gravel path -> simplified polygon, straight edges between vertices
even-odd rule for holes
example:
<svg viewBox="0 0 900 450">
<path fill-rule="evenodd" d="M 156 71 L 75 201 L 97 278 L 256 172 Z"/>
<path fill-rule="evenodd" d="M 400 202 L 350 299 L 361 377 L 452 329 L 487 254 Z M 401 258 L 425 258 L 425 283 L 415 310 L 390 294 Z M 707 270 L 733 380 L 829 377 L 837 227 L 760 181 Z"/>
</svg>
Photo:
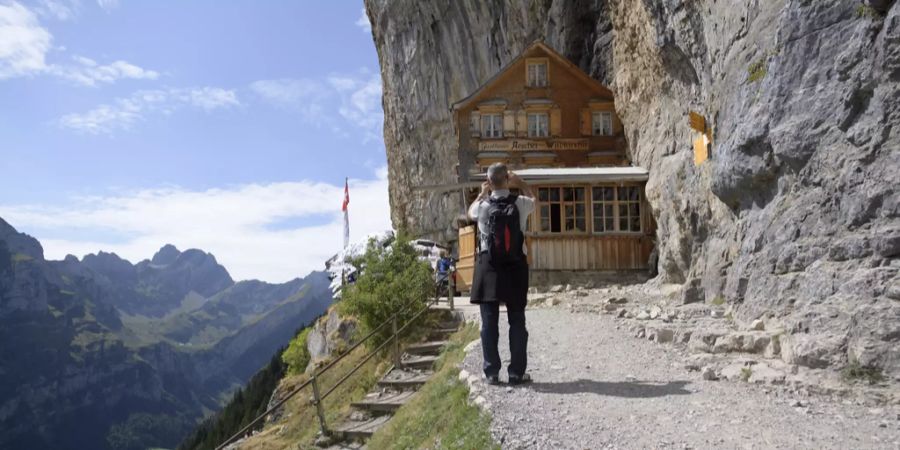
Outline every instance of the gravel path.
<svg viewBox="0 0 900 450">
<path fill-rule="evenodd" d="M 773 448 L 900 449 L 900 406 L 870 408 L 812 397 L 799 399 L 786 390 L 725 381 L 706 381 L 684 369 L 681 356 L 667 347 L 627 336 L 625 331 L 615 330 L 615 321 L 605 315 L 572 313 L 556 309 L 528 310 L 529 348 L 529 370 L 536 382 L 526 387 L 488 386 L 479 381 L 473 388 L 487 400 L 487 407 L 493 415 L 492 432 L 497 442 L 510 449 L 688 448 L 719 448 L 740 449 Z M 481 346 L 466 356 L 462 368 L 481 377 Z M 506 366 L 509 357 L 505 317 L 501 314 L 501 351 Z M 505 368 L 500 372 L 505 381 Z"/>
</svg>

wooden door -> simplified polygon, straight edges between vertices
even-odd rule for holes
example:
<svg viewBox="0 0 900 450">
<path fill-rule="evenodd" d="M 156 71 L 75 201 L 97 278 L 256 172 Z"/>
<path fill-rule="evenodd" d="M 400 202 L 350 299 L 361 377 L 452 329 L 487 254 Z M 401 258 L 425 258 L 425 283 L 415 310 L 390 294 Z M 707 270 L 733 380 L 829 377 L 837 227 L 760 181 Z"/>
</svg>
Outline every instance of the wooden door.
<svg viewBox="0 0 900 450">
<path fill-rule="evenodd" d="M 465 292 L 470 290 L 473 282 L 476 245 L 476 225 L 470 225 L 459 229 L 459 260 L 456 267 L 457 269 L 456 283 L 458 291 Z"/>
</svg>

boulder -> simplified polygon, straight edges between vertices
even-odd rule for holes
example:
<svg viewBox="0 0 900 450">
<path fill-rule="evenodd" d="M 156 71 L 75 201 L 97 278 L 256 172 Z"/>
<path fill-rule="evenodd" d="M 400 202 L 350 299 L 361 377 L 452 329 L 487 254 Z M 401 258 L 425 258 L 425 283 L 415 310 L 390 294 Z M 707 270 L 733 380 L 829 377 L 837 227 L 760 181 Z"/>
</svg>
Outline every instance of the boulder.
<svg viewBox="0 0 900 450">
<path fill-rule="evenodd" d="M 772 384 L 777 385 L 784 384 L 786 376 L 786 374 L 765 364 L 755 364 L 752 368 L 752 373 L 747 381 L 754 384 Z"/>
<path fill-rule="evenodd" d="M 752 332 L 735 332 L 717 338 L 711 352 L 716 353 L 745 352 L 748 353 L 762 353 L 770 343 L 771 337 L 767 334 L 763 332 Z"/>
<path fill-rule="evenodd" d="M 752 322 L 751 323 L 749 328 L 750 330 L 763 331 L 765 328 L 765 322 L 761 319 L 757 319 Z"/>
<path fill-rule="evenodd" d="M 688 346 L 692 351 L 699 352 L 712 353 L 713 347 L 718 339 L 728 333 L 728 330 L 714 329 L 698 329 L 693 332 L 688 339 Z"/>
</svg>

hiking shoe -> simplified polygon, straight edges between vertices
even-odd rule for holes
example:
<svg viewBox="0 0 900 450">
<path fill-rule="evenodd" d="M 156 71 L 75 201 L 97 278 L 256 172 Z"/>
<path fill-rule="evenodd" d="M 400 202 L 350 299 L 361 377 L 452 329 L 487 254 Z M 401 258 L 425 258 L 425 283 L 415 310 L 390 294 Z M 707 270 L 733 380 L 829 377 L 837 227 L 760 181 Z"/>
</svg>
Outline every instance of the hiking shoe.
<svg viewBox="0 0 900 450">
<path fill-rule="evenodd" d="M 509 381 L 509 385 L 519 385 L 531 383 L 533 382 L 531 375 L 527 373 L 520 377 L 510 376 Z"/>
<path fill-rule="evenodd" d="M 500 385 L 501 383 L 498 375 L 485 375 L 485 379 L 487 384 L 493 386 Z"/>
</svg>

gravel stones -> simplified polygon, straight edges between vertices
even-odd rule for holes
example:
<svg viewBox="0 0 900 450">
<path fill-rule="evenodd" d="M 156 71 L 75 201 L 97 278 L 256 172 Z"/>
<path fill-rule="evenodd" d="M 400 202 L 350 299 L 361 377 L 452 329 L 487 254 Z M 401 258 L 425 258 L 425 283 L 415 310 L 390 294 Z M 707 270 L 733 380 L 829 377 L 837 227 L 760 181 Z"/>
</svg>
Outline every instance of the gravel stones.
<svg viewBox="0 0 900 450">
<path fill-rule="evenodd" d="M 790 406 L 788 385 L 775 386 L 767 393 L 740 380 L 741 368 L 751 367 L 749 382 L 754 383 L 765 371 L 763 363 L 735 362 L 737 382 L 703 382 L 717 379 L 716 364 L 726 355 L 702 354 L 690 358 L 702 371 L 689 373 L 684 370 L 685 360 L 674 347 L 657 345 L 646 340 L 636 340 L 614 329 L 615 319 L 606 315 L 573 313 L 559 309 L 541 309 L 527 311 L 529 334 L 529 371 L 536 380 L 532 385 L 507 391 L 506 387 L 486 387 L 477 394 L 487 399 L 485 405 L 491 416 L 491 433 L 504 448 L 521 449 L 686 448 L 741 448 L 758 436 L 766 436 L 766 448 L 879 448 L 898 439 L 896 426 L 881 428 L 878 420 L 872 420 L 867 408 L 853 404 L 845 405 L 821 400 L 805 414 Z M 480 370 L 482 356 L 476 352 L 466 356 L 463 368 L 471 373 Z M 506 340 L 500 339 L 501 359 L 508 359 Z M 501 336 L 508 332 L 505 321 L 501 321 Z M 900 409 L 888 409 L 892 418 Z M 664 446 L 660 436 L 667 436 Z"/>
</svg>

